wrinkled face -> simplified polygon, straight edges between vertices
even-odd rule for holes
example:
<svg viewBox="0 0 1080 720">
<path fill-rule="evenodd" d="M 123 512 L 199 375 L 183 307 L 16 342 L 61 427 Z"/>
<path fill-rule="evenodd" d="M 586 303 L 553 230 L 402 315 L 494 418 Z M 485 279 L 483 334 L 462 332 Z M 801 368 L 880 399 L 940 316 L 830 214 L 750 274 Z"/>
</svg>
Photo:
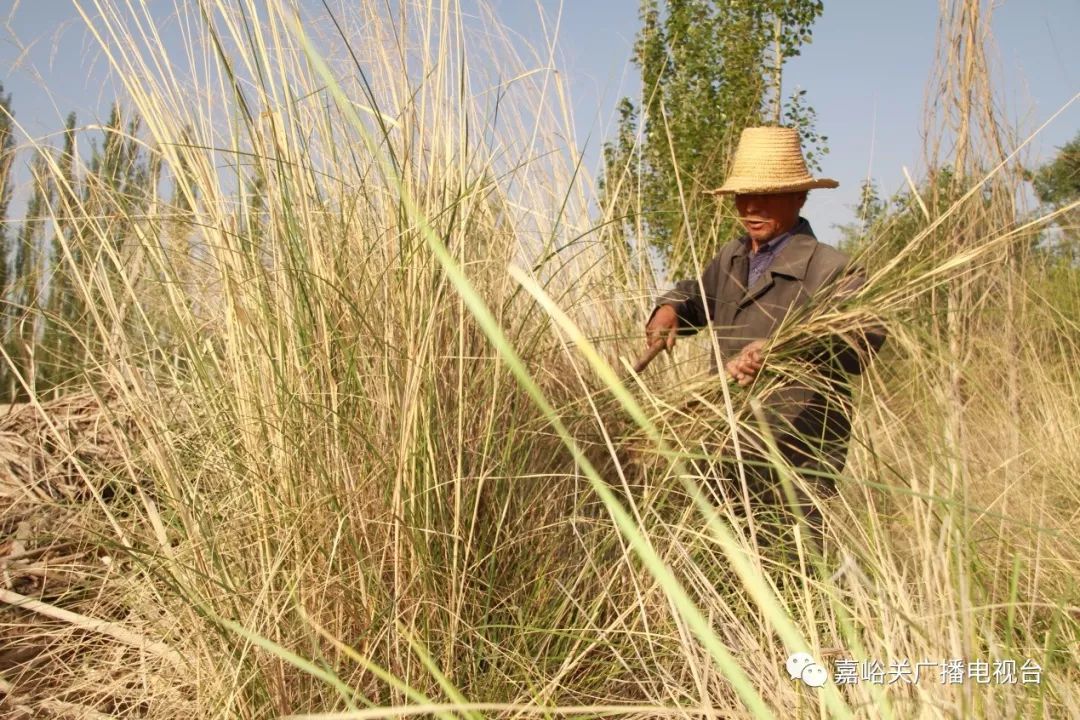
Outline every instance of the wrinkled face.
<svg viewBox="0 0 1080 720">
<path fill-rule="evenodd" d="M 791 229 L 798 220 L 799 213 L 806 199 L 806 191 L 771 194 L 735 194 L 735 204 L 741 223 L 755 244 L 765 243 Z"/>
</svg>

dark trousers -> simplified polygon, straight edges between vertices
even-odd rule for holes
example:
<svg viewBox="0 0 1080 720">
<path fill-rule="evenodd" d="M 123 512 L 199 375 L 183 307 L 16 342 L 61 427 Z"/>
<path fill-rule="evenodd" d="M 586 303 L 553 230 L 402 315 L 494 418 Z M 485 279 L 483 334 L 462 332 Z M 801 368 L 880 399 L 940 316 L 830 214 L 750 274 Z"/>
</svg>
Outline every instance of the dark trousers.
<svg viewBox="0 0 1080 720">
<path fill-rule="evenodd" d="M 823 536 L 823 516 L 816 503 L 836 493 L 835 476 L 844 469 L 847 451 L 847 442 L 814 443 L 789 435 L 780 435 L 775 442 L 784 465 L 792 468 L 786 488 L 778 462 L 774 460 L 761 442 L 747 437 L 740 443 L 740 459 L 736 458 L 732 443 L 725 443 L 721 451 L 706 458 L 696 458 L 690 464 L 701 478 L 702 484 L 718 504 L 730 504 L 738 515 L 744 515 L 746 509 L 762 520 L 760 524 L 766 535 L 758 540 L 771 545 L 793 541 L 791 530 L 795 524 L 801 525 L 803 538 L 815 544 L 820 550 Z"/>
</svg>

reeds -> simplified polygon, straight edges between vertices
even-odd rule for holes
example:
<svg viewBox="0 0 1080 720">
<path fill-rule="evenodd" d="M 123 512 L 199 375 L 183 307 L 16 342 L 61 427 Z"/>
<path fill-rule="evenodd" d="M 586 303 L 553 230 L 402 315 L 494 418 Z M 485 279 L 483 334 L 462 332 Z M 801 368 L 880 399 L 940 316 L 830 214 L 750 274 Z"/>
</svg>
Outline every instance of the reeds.
<svg viewBox="0 0 1080 720">
<path fill-rule="evenodd" d="M 51 505 L 112 560 L 82 563 L 79 595 L 47 599 L 84 617 L 115 623 L 182 658 L 182 670 L 140 646 L 53 619 L 30 656 L 2 667 L 9 703 L 44 715 L 53 699 L 121 717 L 436 716 L 835 717 L 1061 717 L 1077 695 L 1074 491 L 1075 342 L 1053 314 L 1033 311 L 1032 346 L 1019 357 L 1020 408 L 997 403 L 995 355 L 964 369 L 964 435 L 952 436 L 955 377 L 941 371 L 948 345 L 919 317 L 920 298 L 991 263 L 1015 239 L 1014 226 L 997 227 L 948 257 L 927 254 L 939 216 L 930 212 L 894 257 L 865 256 L 870 281 L 842 306 L 818 306 L 780 340 L 840 332 L 870 320 L 888 326 L 890 342 L 861 383 L 856 441 L 838 498 L 822 503 L 828 526 L 824 557 L 805 544 L 785 556 L 759 546 L 735 504 L 712 505 L 685 461 L 706 438 L 754 432 L 753 394 L 699 378 L 705 343 L 635 377 L 615 361 L 638 350 L 652 286 L 616 268 L 649 266 L 611 225 L 596 226 L 568 126 L 569 106 L 548 49 L 523 53 L 486 11 L 469 19 L 455 2 L 296 9 L 284 3 L 208 2 L 176 7 L 181 54 L 144 8 L 114 3 L 80 4 L 177 192 L 138 217 L 90 211 L 75 193 L 59 192 L 53 222 L 76 219 L 85 232 L 63 241 L 64 258 L 97 258 L 74 275 L 73 291 L 90 303 L 87 380 L 103 394 L 125 438 L 111 463 L 70 455 L 91 488 L 113 488 L 95 504 L 68 497 Z M 1033 660 L 1042 667 L 1041 684 L 863 683 L 812 690 L 789 680 L 783 662 L 796 649 L 826 660 Z M 7 609 L 8 633 L 28 628 L 26 610 Z M 973 345 L 995 344 L 985 323 L 971 325 Z M 1020 428 L 1015 453 L 999 442 L 1010 422 Z M 776 371 L 800 372 L 778 343 Z M 33 408 L 52 433 L 59 424 L 46 407 Z M 958 198 L 943 213 L 974 213 Z M 1046 336 L 1061 340 L 1049 364 Z"/>
</svg>

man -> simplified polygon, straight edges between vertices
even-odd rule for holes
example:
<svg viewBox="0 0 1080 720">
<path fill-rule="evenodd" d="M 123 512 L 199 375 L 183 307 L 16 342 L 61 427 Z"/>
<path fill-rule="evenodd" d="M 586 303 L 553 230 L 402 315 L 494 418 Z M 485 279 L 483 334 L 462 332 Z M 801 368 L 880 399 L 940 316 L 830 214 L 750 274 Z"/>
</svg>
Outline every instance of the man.
<svg viewBox="0 0 1080 720">
<path fill-rule="evenodd" d="M 817 241 L 808 222 L 799 215 L 810 189 L 838 187 L 836 180 L 812 178 L 805 165 L 796 129 L 779 127 L 746 128 L 737 147 L 730 175 L 711 195 L 733 194 L 736 210 L 746 234 L 726 244 L 708 264 L 700 279 L 682 280 L 659 300 L 646 326 L 647 346 L 673 348 L 677 336 L 691 334 L 711 323 L 727 375 L 741 386 L 753 385 L 768 365 L 768 343 L 787 314 L 808 304 L 813 297 L 835 299 L 858 288 L 864 280 L 844 254 Z M 873 327 L 835 338 L 827 338 L 802 356 L 817 370 L 815 381 L 789 378 L 762 400 L 768 425 L 780 452 L 806 482 L 825 495 L 835 491 L 834 477 L 844 468 L 850 431 L 850 388 L 845 375 L 861 372 L 864 362 L 885 341 L 882 329 Z M 743 468 L 752 492 L 763 503 L 784 504 L 786 498 L 765 446 L 743 442 Z M 809 494 L 796 488 L 795 503 L 816 532 L 820 532 L 820 515 Z M 724 450 L 719 473 L 728 481 L 739 475 L 728 450 Z"/>
</svg>

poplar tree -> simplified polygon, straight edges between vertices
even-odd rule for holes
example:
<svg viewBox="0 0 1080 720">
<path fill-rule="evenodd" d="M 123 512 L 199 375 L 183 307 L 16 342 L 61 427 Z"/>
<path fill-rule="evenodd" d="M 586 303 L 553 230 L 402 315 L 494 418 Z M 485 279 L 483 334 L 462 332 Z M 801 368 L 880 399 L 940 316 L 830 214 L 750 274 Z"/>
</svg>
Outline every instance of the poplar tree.
<svg viewBox="0 0 1080 720">
<path fill-rule="evenodd" d="M 78 242 L 79 230 L 75 219 L 80 211 L 79 192 L 76 170 L 76 115 L 72 111 L 66 118 L 63 144 L 58 163 L 60 174 L 57 190 L 56 223 L 57 233 L 53 241 L 51 264 L 52 268 L 47 308 L 44 345 L 49 355 L 49 384 L 58 385 L 78 371 L 81 361 L 81 345 L 78 338 L 82 332 L 82 319 L 84 308 L 79 291 L 73 279 L 80 272 L 82 265 L 82 247 Z"/>
<path fill-rule="evenodd" d="M 24 381 L 31 389 L 36 388 L 37 378 L 36 350 L 40 338 L 41 284 L 43 250 L 46 246 L 45 235 L 45 220 L 55 196 L 55 187 L 49 174 L 48 159 L 42 152 L 34 156 L 32 164 L 32 189 L 27 208 L 16 242 L 10 307 L 11 311 L 11 326 L 7 334 L 14 342 L 11 353 L 20 382 L 15 377 L 9 378 L 9 395 L 13 398 L 20 397 L 25 389 L 22 385 Z"/>
<path fill-rule="evenodd" d="M 11 279 L 9 275 L 9 257 L 11 249 L 8 239 L 9 209 L 13 191 L 12 180 L 12 171 L 15 155 L 15 147 L 13 129 L 13 118 L 10 93 L 4 94 L 3 84 L 0 82 L 0 337 L 2 337 L 6 328 L 6 309 L 3 302 L 8 291 Z"/>
<path fill-rule="evenodd" d="M 1049 249 L 1051 254 L 1065 260 L 1069 266 L 1074 268 L 1080 265 L 1080 210 L 1068 207 L 1080 198 L 1080 132 L 1071 141 L 1059 149 L 1057 155 L 1030 175 L 1037 198 L 1050 209 L 1062 211 L 1055 223 L 1058 233 L 1050 238 Z"/>
<path fill-rule="evenodd" d="M 783 65 L 811 40 L 811 26 L 824 9 L 821 0 L 763 0 L 757 3 L 734 0 L 642 0 L 640 27 L 632 60 L 642 74 L 642 103 L 623 98 L 619 106 L 619 126 L 615 142 L 605 145 L 602 190 L 605 202 L 615 217 L 624 218 L 631 233 L 640 227 L 649 245 L 664 258 L 674 274 L 686 274 L 694 267 L 686 242 L 693 239 L 699 260 L 704 263 L 734 230 L 734 219 L 718 219 L 714 201 L 700 194 L 721 184 L 737 139 L 744 127 L 766 123 L 793 125 L 801 130 L 809 164 L 814 167 L 827 139 L 815 134 L 814 113 L 801 89 L 789 94 L 785 103 L 781 80 Z"/>
</svg>

